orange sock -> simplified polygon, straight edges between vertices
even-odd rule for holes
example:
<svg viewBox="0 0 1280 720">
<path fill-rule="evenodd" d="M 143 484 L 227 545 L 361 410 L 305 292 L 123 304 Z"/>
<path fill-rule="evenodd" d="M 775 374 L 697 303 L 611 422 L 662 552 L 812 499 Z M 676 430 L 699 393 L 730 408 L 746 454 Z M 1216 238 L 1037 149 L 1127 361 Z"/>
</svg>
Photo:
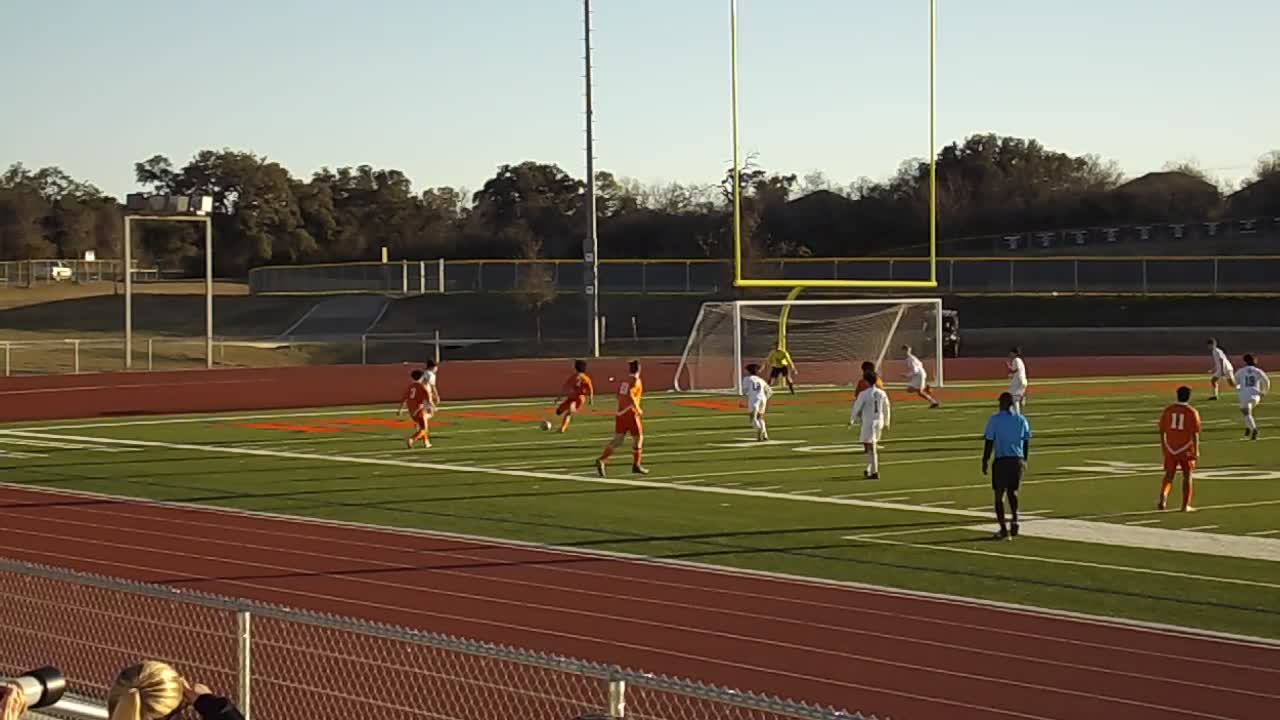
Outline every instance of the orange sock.
<svg viewBox="0 0 1280 720">
<path fill-rule="evenodd" d="M 561 421 L 560 427 L 560 431 L 563 432 L 569 427 L 570 421 L 571 416 L 566 413 L 563 417 Z"/>
<path fill-rule="evenodd" d="M 1171 491 L 1173 484 L 1173 475 L 1169 475 L 1163 478 L 1161 489 L 1161 501 L 1163 502 L 1167 500 L 1167 498 Z"/>
<path fill-rule="evenodd" d="M 642 452 L 641 448 L 637 448 L 633 450 L 633 465 L 638 466 L 641 464 Z"/>
<path fill-rule="evenodd" d="M 1187 476 L 1184 476 L 1182 488 L 1183 501 L 1182 504 L 1183 507 L 1189 507 L 1191 503 L 1193 492 L 1193 484 L 1191 478 Z"/>
<path fill-rule="evenodd" d="M 614 452 L 614 448 L 607 445 L 600 457 L 599 460 L 603 461 L 608 459 Z"/>
</svg>

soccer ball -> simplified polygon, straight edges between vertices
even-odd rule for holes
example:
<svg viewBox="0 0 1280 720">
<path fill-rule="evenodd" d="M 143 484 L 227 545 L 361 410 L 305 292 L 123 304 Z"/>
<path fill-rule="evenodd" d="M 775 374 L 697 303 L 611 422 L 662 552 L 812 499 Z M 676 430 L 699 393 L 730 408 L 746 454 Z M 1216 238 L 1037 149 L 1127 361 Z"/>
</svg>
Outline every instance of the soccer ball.
<svg viewBox="0 0 1280 720">
<path fill-rule="evenodd" d="M 543 420 L 540 425 L 541 430 L 546 431 L 550 431 L 552 428 L 552 423 L 548 420 Z"/>
</svg>

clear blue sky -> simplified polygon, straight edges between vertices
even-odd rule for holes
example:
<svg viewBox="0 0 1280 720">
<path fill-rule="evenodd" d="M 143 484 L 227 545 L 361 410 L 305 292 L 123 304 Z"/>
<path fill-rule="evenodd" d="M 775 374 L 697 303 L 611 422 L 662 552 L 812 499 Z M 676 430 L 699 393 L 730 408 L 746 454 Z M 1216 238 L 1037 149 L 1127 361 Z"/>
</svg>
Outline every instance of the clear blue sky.
<svg viewBox="0 0 1280 720">
<path fill-rule="evenodd" d="M 321 166 L 368 164 L 403 169 L 419 188 L 447 184 L 475 189 L 503 162 L 550 161 L 583 176 L 580 0 L 224 0 L 204 3 L 74 0 L 0 3 L 0 40 L 6 84 L 0 122 L 0 164 L 56 165 L 117 195 L 133 190 L 132 163 L 160 152 L 182 165 L 198 149 L 230 147 L 268 155 L 304 178 Z M 1280 97 L 1274 89 L 1280 4 L 1270 0 L 939 0 L 939 142 L 987 131 L 1038 138 L 1052 148 L 1113 158 L 1131 175 L 1158 169 L 1168 161 L 1194 158 L 1213 173 L 1234 179 L 1248 174 L 1259 154 L 1280 146 Z M 835 181 L 887 177 L 908 156 L 927 156 L 927 0 L 740 0 L 742 145 L 767 168 L 802 173 L 819 168 Z M 594 0 L 598 167 L 646 181 L 712 181 L 730 161 L 727 0 Z"/>
</svg>

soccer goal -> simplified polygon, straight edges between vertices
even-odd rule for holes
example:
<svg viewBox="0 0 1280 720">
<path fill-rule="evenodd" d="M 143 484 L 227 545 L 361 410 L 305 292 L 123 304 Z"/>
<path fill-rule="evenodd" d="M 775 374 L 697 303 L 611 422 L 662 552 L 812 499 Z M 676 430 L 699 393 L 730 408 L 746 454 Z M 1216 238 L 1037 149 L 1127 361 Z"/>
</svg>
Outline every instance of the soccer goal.
<svg viewBox="0 0 1280 720">
<path fill-rule="evenodd" d="M 908 344 L 927 369 L 931 386 L 943 386 L 942 300 L 934 298 L 886 299 L 748 300 L 704 303 L 695 321 L 676 372 L 674 386 L 677 391 L 736 392 L 746 363 L 759 362 L 766 373 L 764 358 L 777 346 L 788 350 L 797 368 L 796 383 L 808 386 L 847 386 L 857 382 L 862 361 L 873 361 L 887 384 L 901 382 L 905 371 L 903 346 Z"/>
</svg>

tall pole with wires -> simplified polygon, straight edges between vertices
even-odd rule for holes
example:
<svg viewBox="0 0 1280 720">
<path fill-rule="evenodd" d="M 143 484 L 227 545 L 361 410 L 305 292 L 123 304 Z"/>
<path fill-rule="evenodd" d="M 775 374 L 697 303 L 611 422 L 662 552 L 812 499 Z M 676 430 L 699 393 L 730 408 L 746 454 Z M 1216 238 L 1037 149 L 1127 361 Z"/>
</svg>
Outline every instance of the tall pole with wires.
<svg viewBox="0 0 1280 720">
<path fill-rule="evenodd" d="M 585 290 L 588 314 L 590 352 L 592 357 L 600 357 L 599 284 L 599 272 L 594 145 L 591 0 L 583 0 L 585 105 L 586 163 L 587 186 L 586 191 L 586 208 L 587 224 L 584 251 Z"/>
</svg>

